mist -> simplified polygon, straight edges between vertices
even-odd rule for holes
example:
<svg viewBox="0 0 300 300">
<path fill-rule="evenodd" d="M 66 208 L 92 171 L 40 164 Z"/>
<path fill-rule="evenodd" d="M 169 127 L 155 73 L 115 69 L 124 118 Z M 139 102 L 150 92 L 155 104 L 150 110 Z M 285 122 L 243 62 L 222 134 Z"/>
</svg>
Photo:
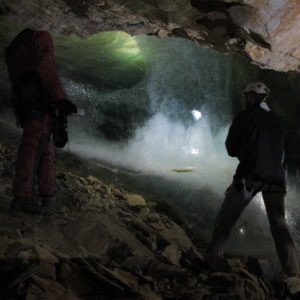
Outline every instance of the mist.
<svg viewBox="0 0 300 300">
<path fill-rule="evenodd" d="M 173 121 L 160 111 L 147 121 L 142 127 L 138 128 L 134 137 L 125 144 L 111 143 L 104 141 L 94 139 L 85 135 L 80 138 L 76 134 L 77 128 L 70 128 L 71 137 L 69 149 L 85 157 L 107 161 L 112 165 L 131 169 L 146 174 L 157 175 L 190 183 L 200 187 L 204 187 L 208 186 L 218 192 L 222 192 L 224 188 L 230 181 L 232 177 L 234 168 L 237 163 L 235 159 L 227 157 L 224 142 L 228 129 L 227 127 L 213 135 L 209 126 L 209 121 L 203 117 L 192 125 L 187 127 L 182 123 L 178 121 Z"/>
<path fill-rule="evenodd" d="M 238 161 L 228 156 L 224 145 L 230 122 L 241 106 L 239 95 L 241 88 L 246 82 L 257 78 L 257 70 L 238 58 L 226 56 L 209 49 L 200 48 L 191 42 L 180 39 L 170 39 L 163 41 L 142 37 L 136 38 L 144 56 L 148 58 L 149 67 L 146 79 L 129 89 L 115 91 L 111 94 L 103 93 L 98 98 L 109 102 L 110 95 L 114 101 L 126 101 L 130 104 L 131 95 L 144 95 L 144 100 L 135 98 L 135 101 L 147 108 L 150 116 L 138 126 L 132 137 L 125 142 L 109 142 L 103 139 L 93 137 L 94 133 L 80 138 L 78 134 L 78 119 L 74 122 L 71 134 L 70 150 L 83 156 L 107 162 L 111 165 L 130 169 L 136 172 L 131 182 L 154 191 L 179 211 L 186 225 L 200 237 L 207 240 L 210 236 L 214 220 L 223 200 L 226 189 L 231 183 Z M 227 248 L 228 252 L 237 255 L 257 255 L 263 257 L 276 256 L 261 193 L 252 200 L 236 225 Z M 295 209 L 297 205 L 298 189 L 291 180 L 287 200 L 287 220 L 295 238 L 299 243 Z M 241 77 L 235 70 L 244 70 Z"/>
<path fill-rule="evenodd" d="M 228 156 L 224 145 L 229 126 L 234 116 L 241 108 L 240 91 L 247 82 L 259 79 L 260 70 L 237 56 L 220 53 L 213 50 L 201 47 L 192 42 L 179 38 L 166 38 L 162 40 L 154 37 L 144 36 L 135 37 L 128 50 L 127 36 L 110 41 L 109 36 L 105 36 L 105 47 L 91 48 L 102 38 L 94 37 L 85 42 L 73 37 L 56 37 L 58 63 L 62 76 L 62 82 L 69 98 L 85 111 L 85 116 L 73 116 L 69 118 L 69 131 L 70 141 L 64 151 L 75 153 L 85 158 L 99 161 L 113 170 L 123 168 L 129 170 L 127 183 L 134 187 L 152 192 L 175 208 L 183 221 L 197 236 L 207 241 L 211 233 L 216 215 L 223 200 L 226 189 L 231 183 L 238 161 Z M 263 202 L 259 193 L 252 201 L 236 225 L 228 245 L 228 252 L 239 255 L 257 255 L 266 257 L 275 253 Z M 299 225 L 297 221 L 299 214 L 297 199 L 299 194 L 296 180 L 292 179 L 289 183 L 287 202 L 287 220 L 292 229 L 294 238 L 299 242 Z M 123 46 L 122 51 L 116 51 L 112 59 L 106 59 L 114 49 Z M 13 123 L 7 113 L 1 119 L 8 123 Z M 96 65 L 100 61 L 109 61 L 109 64 Z M 266 83 L 272 88 L 272 80 Z M 116 185 L 120 184 L 116 175 Z M 75 62 L 81 57 L 80 64 Z M 73 43 L 77 43 L 76 52 Z M 84 56 L 86 52 L 92 55 Z"/>
</svg>

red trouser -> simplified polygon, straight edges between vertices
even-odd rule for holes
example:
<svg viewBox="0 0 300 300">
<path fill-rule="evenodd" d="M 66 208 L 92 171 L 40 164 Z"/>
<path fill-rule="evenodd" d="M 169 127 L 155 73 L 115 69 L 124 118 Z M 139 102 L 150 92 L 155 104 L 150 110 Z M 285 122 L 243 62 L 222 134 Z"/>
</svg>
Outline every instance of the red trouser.
<svg viewBox="0 0 300 300">
<path fill-rule="evenodd" d="M 13 186 L 13 192 L 15 196 L 21 197 L 32 198 L 35 193 L 36 179 L 37 181 L 38 191 L 41 196 L 54 196 L 55 178 L 54 157 L 55 159 L 54 147 L 50 139 L 51 116 L 48 113 L 40 118 L 31 118 L 25 121 L 23 128 L 23 133 L 17 156 L 15 178 Z"/>
</svg>

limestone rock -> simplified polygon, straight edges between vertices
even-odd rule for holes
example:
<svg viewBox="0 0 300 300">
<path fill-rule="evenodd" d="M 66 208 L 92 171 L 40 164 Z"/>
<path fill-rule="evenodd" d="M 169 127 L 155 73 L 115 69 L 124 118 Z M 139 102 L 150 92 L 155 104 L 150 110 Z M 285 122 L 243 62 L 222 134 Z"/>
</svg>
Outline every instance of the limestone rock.
<svg viewBox="0 0 300 300">
<path fill-rule="evenodd" d="M 290 277 L 284 280 L 285 284 L 286 282 L 287 289 L 289 293 L 292 297 L 300 296 L 300 278 L 296 277 Z M 294 298 L 292 299 L 297 299 L 295 298 Z"/>
<path fill-rule="evenodd" d="M 127 200 L 128 205 L 131 206 L 146 206 L 146 203 L 144 198 L 143 197 L 143 196 L 136 194 L 125 194 L 125 196 Z"/>
<path fill-rule="evenodd" d="M 297 70 L 300 63 L 300 43 L 299 32 L 300 24 L 299 20 L 300 4 L 298 0 L 289 0 L 275 1 L 261 0 L 230 1 L 226 0 L 212 1 L 165 0 L 141 1 L 136 0 L 124 1 L 113 0 L 107 1 L 91 1 L 47 0 L 40 2 L 20 0 L 8 1 L 0 0 L 0 10 L 2 21 L 16 24 L 20 27 L 31 26 L 40 29 L 66 34 L 74 33 L 80 36 L 86 36 L 100 32 L 122 30 L 134 35 L 141 34 L 149 34 L 156 35 L 162 38 L 168 35 L 177 36 L 194 40 L 205 46 L 209 46 L 227 52 L 236 52 L 246 57 L 250 57 L 254 63 L 267 68 L 284 71 Z"/>
<path fill-rule="evenodd" d="M 57 201 L 54 214 L 50 217 L 33 217 L 21 212 L 12 216 L 8 212 L 8 207 L 1 207 L 0 230 L 0 298 L 4 300 L 15 300 L 22 294 L 23 298 L 34 300 L 87 300 L 99 298 L 106 300 L 116 299 L 133 300 L 146 299 L 150 300 L 171 299 L 256 299 L 261 300 L 272 299 L 273 294 L 272 285 L 266 283 L 260 272 L 256 272 L 251 260 L 246 267 L 239 259 L 222 259 L 214 257 L 203 257 L 186 232 L 167 215 L 167 210 L 162 213 L 156 210 L 157 205 L 147 205 L 145 198 L 137 194 L 130 194 L 121 188 L 111 184 L 106 184 L 94 175 L 85 176 L 66 171 L 61 164 L 58 170 Z M 13 169 L 13 150 L 0 145 L 0 156 L 8 167 Z M 290 294 L 296 295 L 298 283 L 293 278 L 286 282 Z M 9 194 L 1 194 L 4 202 L 8 200 Z M 0 187 L 7 178 L 0 175 Z"/>
<path fill-rule="evenodd" d="M 161 254 L 169 260 L 172 264 L 180 266 L 180 259 L 182 255 L 182 253 L 179 248 L 178 245 L 174 244 L 171 244 L 166 247 Z"/>
<path fill-rule="evenodd" d="M 195 247 L 191 247 L 191 248 L 184 252 L 180 260 L 181 265 L 185 267 L 190 268 L 196 271 L 197 272 L 201 271 L 205 268 L 206 264 L 206 263 L 203 257 L 198 251 Z"/>
</svg>

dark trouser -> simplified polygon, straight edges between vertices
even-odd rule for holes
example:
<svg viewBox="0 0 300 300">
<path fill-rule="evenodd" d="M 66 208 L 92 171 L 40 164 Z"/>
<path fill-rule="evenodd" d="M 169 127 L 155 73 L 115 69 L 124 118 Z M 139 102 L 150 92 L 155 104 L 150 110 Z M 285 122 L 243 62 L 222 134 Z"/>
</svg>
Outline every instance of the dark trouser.
<svg viewBox="0 0 300 300">
<path fill-rule="evenodd" d="M 250 180 L 246 181 L 243 186 L 240 190 L 233 184 L 227 189 L 225 199 L 216 220 L 210 245 L 207 251 L 219 256 L 223 256 L 225 246 L 233 227 L 244 209 L 249 203 L 256 193 L 261 191 L 265 205 L 267 214 L 269 220 L 271 232 L 274 240 L 278 256 L 284 273 L 290 275 L 299 274 L 299 270 L 296 249 L 286 223 L 285 216 L 285 208 L 284 204 L 285 192 L 281 187 Z"/>
<path fill-rule="evenodd" d="M 17 156 L 15 179 L 14 178 L 13 191 L 14 195 L 18 197 L 32 198 L 34 195 L 35 185 L 37 179 L 38 191 L 41 196 L 53 196 L 54 194 L 55 179 L 54 156 L 54 148 L 50 138 L 51 117 L 50 114 L 45 114 L 39 119 L 27 119 L 24 124 L 23 129 L 23 133 Z"/>
</svg>

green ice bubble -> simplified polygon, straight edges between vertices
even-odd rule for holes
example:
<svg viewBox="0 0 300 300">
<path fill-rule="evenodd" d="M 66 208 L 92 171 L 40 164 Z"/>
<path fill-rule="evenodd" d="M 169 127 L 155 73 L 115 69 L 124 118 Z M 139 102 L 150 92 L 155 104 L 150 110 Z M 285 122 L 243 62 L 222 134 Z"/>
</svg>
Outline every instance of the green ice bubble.
<svg viewBox="0 0 300 300">
<path fill-rule="evenodd" d="M 136 38 L 124 32 L 117 31 L 115 32 L 109 32 L 99 33 L 85 38 L 81 38 L 73 34 L 69 36 L 64 36 L 57 34 L 53 34 L 57 60 L 59 67 L 70 73 L 84 78 L 96 84 L 106 84 L 123 87 L 131 86 L 141 80 L 142 80 L 145 74 L 145 62 L 137 42 Z"/>
</svg>

